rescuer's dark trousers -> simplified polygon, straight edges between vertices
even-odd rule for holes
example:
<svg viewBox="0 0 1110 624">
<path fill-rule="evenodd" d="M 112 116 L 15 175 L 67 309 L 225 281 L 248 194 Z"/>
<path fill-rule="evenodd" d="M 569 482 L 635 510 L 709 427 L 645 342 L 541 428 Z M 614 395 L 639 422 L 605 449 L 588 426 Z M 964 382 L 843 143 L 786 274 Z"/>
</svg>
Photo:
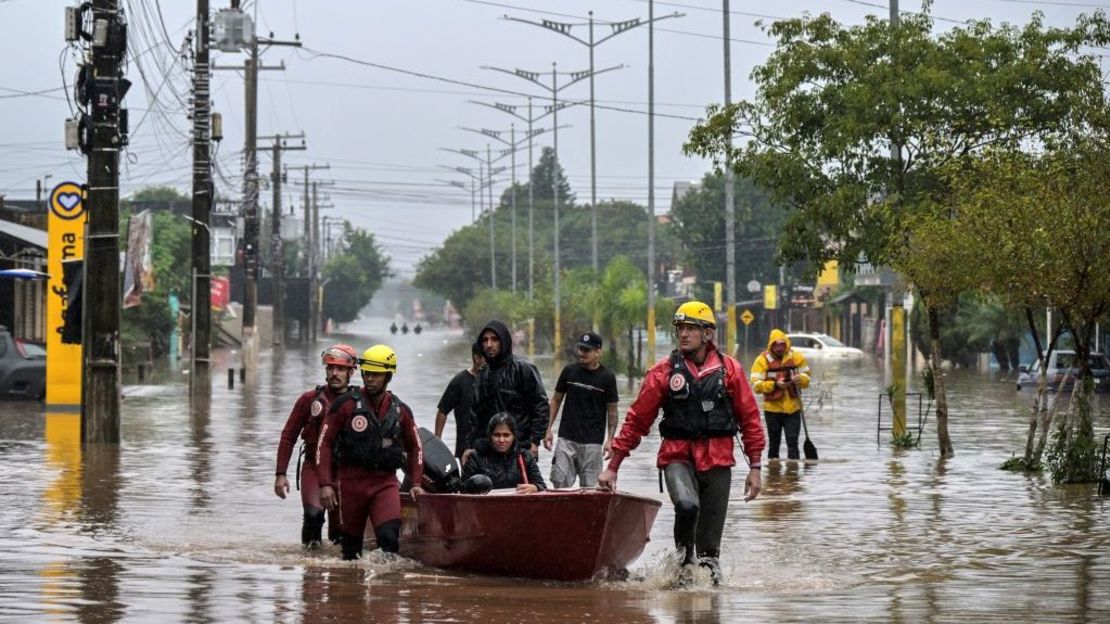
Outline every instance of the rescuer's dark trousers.
<svg viewBox="0 0 1110 624">
<path fill-rule="evenodd" d="M 343 555 L 345 559 L 356 558 L 362 549 L 363 537 L 369 521 L 379 547 L 388 552 L 397 552 L 400 522 L 400 484 L 395 473 L 351 468 L 340 466 L 338 483 L 340 524 L 344 537 Z"/>
<path fill-rule="evenodd" d="M 718 558 L 730 493 L 731 467 L 720 467 L 697 473 L 691 464 L 676 462 L 664 467 L 664 477 L 669 495 L 675 508 L 674 538 L 676 548 L 684 551 L 684 563 L 697 563 L 696 557 Z"/>
<path fill-rule="evenodd" d="M 768 411 L 764 413 L 768 435 L 768 459 L 779 459 L 782 432 L 785 430 L 788 459 L 799 459 L 799 435 L 801 427 L 801 411 L 788 414 Z"/>
</svg>

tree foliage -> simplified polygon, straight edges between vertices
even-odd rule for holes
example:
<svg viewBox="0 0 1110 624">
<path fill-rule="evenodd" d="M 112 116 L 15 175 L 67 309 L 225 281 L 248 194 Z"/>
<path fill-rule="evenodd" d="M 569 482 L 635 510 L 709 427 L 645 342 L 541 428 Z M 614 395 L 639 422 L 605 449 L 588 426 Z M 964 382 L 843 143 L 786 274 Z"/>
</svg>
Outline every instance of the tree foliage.
<svg viewBox="0 0 1110 624">
<path fill-rule="evenodd" d="M 953 454 L 947 431 L 947 402 L 939 366 L 939 314 L 974 277 L 966 274 L 979 267 L 943 245 L 954 200 L 951 172 L 965 170 L 969 162 L 988 149 L 1018 150 L 1031 145 L 1052 146 L 1109 126 L 1098 62 L 1082 51 L 1107 42 L 1110 29 L 1102 13 L 1080 17 L 1073 28 L 1047 27 L 1038 13 L 1023 27 L 979 20 L 937 34 L 929 13 L 905 16 L 896 27 L 873 16 L 857 26 L 843 26 L 826 14 L 777 21 L 767 29 L 779 42 L 767 62 L 752 71 L 757 90 L 755 99 L 712 109 L 710 118 L 693 129 L 685 150 L 728 164 L 766 190 L 774 203 L 791 209 L 779 247 L 781 257 L 820 265 L 833 258 L 849 271 L 860 261 L 890 265 L 911 277 L 925 303 L 929 320 L 933 369 L 937 393 L 937 427 L 942 456 Z M 731 140 L 737 132 L 752 138 L 737 148 Z"/>
<path fill-rule="evenodd" d="M 345 243 L 341 251 L 332 256 L 323 268 L 324 288 L 323 308 L 325 316 L 337 322 L 344 323 L 355 319 L 360 311 L 368 304 L 389 274 L 389 257 L 379 246 L 373 234 L 360 229 L 353 229 L 348 222 L 344 230 L 343 239 Z"/>
<path fill-rule="evenodd" d="M 494 250 L 498 289 L 511 289 L 513 239 L 511 189 L 506 189 L 492 215 L 487 211 L 476 222 L 454 231 L 441 245 L 419 261 L 414 286 L 442 295 L 464 312 L 478 292 L 492 287 L 490 253 L 490 218 L 494 227 Z M 566 202 L 572 193 L 560 166 L 557 171 L 552 151 L 546 150 L 529 178 L 535 182 L 533 219 L 536 291 L 550 287 L 554 253 L 554 207 L 550 190 L 551 179 L 561 179 L 560 228 L 560 255 L 562 268 L 567 271 L 591 265 L 591 207 Z M 598 204 L 599 265 L 603 267 L 619 256 L 625 256 L 638 265 L 646 267 L 648 214 L 644 207 L 627 201 L 609 201 Z M 516 205 L 517 293 L 526 293 L 528 285 L 528 221 L 527 190 L 529 181 L 516 184 Z M 679 254 L 679 246 L 666 227 L 657 228 L 657 258 L 660 264 L 672 264 Z M 537 328 L 545 327 L 539 316 L 551 313 L 533 305 Z"/>
<path fill-rule="evenodd" d="M 726 224 L 724 210 L 725 186 L 723 174 L 711 172 L 706 174 L 697 188 L 691 190 L 677 200 L 671 208 L 672 224 L 675 237 L 682 245 L 684 265 L 694 270 L 700 282 L 725 281 Z M 734 181 L 735 217 L 736 280 L 739 285 L 753 279 L 765 283 L 774 282 L 777 278 L 779 262 L 775 255 L 780 233 L 786 218 L 786 212 L 772 205 L 767 194 L 758 188 L 749 179 L 736 177 Z"/>
<path fill-rule="evenodd" d="M 1095 478 L 1096 456 L 1091 418 L 1092 384 L 1089 360 L 1097 324 L 1110 310 L 1110 273 L 1105 264 L 1110 255 L 1110 201 L 1105 194 L 1105 182 L 1110 174 L 1110 152 L 1103 136 L 1098 140 L 1083 140 L 1034 154 L 998 150 L 982 157 L 972 175 L 962 179 L 959 187 L 959 221 L 964 228 L 978 232 L 983 246 L 1001 251 L 983 262 L 987 288 L 1020 305 L 1043 305 L 1057 310 L 1064 326 L 1071 332 L 1079 364 L 1079 381 L 1072 405 L 1059 425 L 1049 458 L 1054 477 L 1060 481 L 1083 481 Z M 1032 424 L 1025 459 L 1026 466 L 1038 465 L 1049 423 L 1043 418 L 1040 423 L 1042 442 L 1034 451 Z M 1034 408 L 1034 418 L 1043 407 L 1039 403 Z"/>
</svg>

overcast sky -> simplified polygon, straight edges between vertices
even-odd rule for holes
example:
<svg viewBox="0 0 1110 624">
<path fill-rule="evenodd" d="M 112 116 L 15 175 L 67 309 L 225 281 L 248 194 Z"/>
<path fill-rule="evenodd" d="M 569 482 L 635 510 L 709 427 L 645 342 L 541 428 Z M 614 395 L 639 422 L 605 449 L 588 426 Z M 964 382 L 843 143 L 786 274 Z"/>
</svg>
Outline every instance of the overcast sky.
<svg viewBox="0 0 1110 624">
<path fill-rule="evenodd" d="M 335 208 L 323 214 L 344 218 L 375 233 L 391 255 L 396 272 L 411 278 L 413 264 L 471 218 L 470 194 L 435 180 L 463 178 L 439 166 L 472 166 L 474 161 L 439 148 L 485 149 L 487 139 L 457 126 L 508 130 L 512 117 L 466 102 L 470 99 L 524 105 L 524 96 L 482 90 L 481 85 L 535 95 L 537 110 L 547 93 L 518 78 L 479 68 L 485 65 L 550 72 L 553 60 L 562 71 L 588 69 L 587 48 L 553 32 L 503 19 L 504 14 L 534 20 L 549 19 L 582 24 L 589 10 L 595 10 L 597 38 L 611 32 L 608 23 L 648 16 L 648 0 L 299 0 L 243 1 L 248 13 L 257 15 L 258 33 L 288 40 L 298 33 L 305 49 L 272 48 L 263 55 L 266 65 L 285 64 L 285 71 L 263 71 L 259 91 L 259 135 L 305 131 L 309 150 L 284 154 L 286 164 L 328 163 L 332 169 L 315 173 L 316 179 L 336 181 L 330 193 Z M 33 198 L 36 179 L 85 181 L 85 159 L 63 148 L 63 120 L 71 114 L 61 82 L 71 83 L 79 55 L 62 41 L 63 8 L 76 3 L 62 0 L 0 0 L 8 58 L 0 65 L 0 148 L 0 194 L 19 199 Z M 189 192 L 190 166 L 188 107 L 189 65 L 176 54 L 195 20 L 193 0 L 120 0 L 130 13 L 128 77 L 134 84 L 125 101 L 131 112 L 131 143 L 121 168 L 123 194 L 151 185 L 170 185 Z M 720 0 L 656 1 L 656 16 L 682 11 L 686 16 L 656 24 L 656 212 L 667 212 L 674 181 L 700 179 L 708 163 L 681 155 L 681 144 L 707 104 L 723 100 L 722 19 Z M 647 203 L 647 115 L 647 102 L 648 31 L 640 26 L 596 47 L 596 67 L 626 66 L 596 78 L 597 115 L 598 199 L 617 198 Z M 752 97 L 751 71 L 773 48 L 754 21 L 826 11 L 842 22 L 859 23 L 868 13 L 886 15 L 885 3 L 850 0 L 731 1 L 733 98 Z M 219 147 L 217 185 L 222 196 L 236 197 L 241 190 L 244 114 L 241 72 L 217 71 L 213 77 L 214 110 L 223 114 L 225 139 Z M 1034 11 L 1042 11 L 1049 23 L 1064 25 L 1102 5 L 1096 1 L 936 0 L 933 15 L 957 21 L 977 17 L 1025 24 Z M 589 110 L 584 106 L 562 111 L 559 122 L 573 125 L 559 135 L 560 160 L 580 201 L 589 201 Z M 333 58 L 314 57 L 319 52 L 474 84 L 467 87 Z M 243 54 L 212 53 L 216 65 L 242 65 Z M 588 99 L 588 80 L 563 91 L 568 99 Z M 285 204 L 300 207 L 300 187 L 287 185 Z M 260 171 L 270 170 L 269 153 L 260 153 Z M 920 10 L 920 2 L 904 0 L 902 10 Z M 211 0 L 213 11 L 230 5 L 229 0 Z M 520 152 L 519 171 L 524 175 L 527 153 Z M 551 145 L 549 134 L 537 138 L 537 145 Z M 585 25 L 571 31 L 585 38 Z"/>
</svg>

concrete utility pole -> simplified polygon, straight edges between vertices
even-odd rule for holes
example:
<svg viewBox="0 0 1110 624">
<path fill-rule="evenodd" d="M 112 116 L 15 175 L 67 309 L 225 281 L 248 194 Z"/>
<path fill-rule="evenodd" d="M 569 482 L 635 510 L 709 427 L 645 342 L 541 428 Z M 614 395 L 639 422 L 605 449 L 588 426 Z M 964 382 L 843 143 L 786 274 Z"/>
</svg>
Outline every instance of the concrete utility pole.
<svg viewBox="0 0 1110 624">
<path fill-rule="evenodd" d="M 552 65 L 550 86 L 542 82 L 540 73 L 518 69 L 510 70 L 487 66 L 481 68 L 509 74 L 526 80 L 550 92 L 553 103 L 546 108 L 553 116 L 553 135 L 554 169 L 552 173 L 552 181 L 554 220 L 554 328 L 553 341 L 555 370 L 561 369 L 561 294 L 560 227 L 559 223 L 560 211 L 558 145 L 558 111 L 572 104 L 558 102 L 559 92 L 581 81 L 598 74 L 618 69 L 624 66 L 614 66 L 599 70 L 589 70 L 563 73 L 571 79 L 560 86 L 558 82 L 557 64 L 553 61 Z"/>
<path fill-rule="evenodd" d="M 333 186 L 335 181 L 314 181 L 312 191 L 312 219 L 311 240 L 308 248 L 310 252 L 309 288 L 310 292 L 309 340 L 314 342 L 317 340 L 320 323 L 321 305 L 321 297 L 319 279 L 320 266 L 319 255 L 319 210 L 321 209 L 318 192 L 320 186 Z"/>
<path fill-rule="evenodd" d="M 591 192 L 591 250 L 592 266 L 595 273 L 599 270 L 598 253 L 597 218 L 596 147 L 595 96 L 594 76 L 599 72 L 594 71 L 594 52 L 596 47 L 618 35 L 650 22 L 682 16 L 684 14 L 676 13 L 655 18 L 650 16 L 648 22 L 639 18 L 618 22 L 608 23 L 611 32 L 600 39 L 595 40 L 593 11 L 590 11 L 587 24 L 559 22 L 546 19 L 538 22 L 506 15 L 505 19 L 540 27 L 565 36 L 587 47 L 589 52 L 590 110 Z M 584 25 L 588 27 L 586 40 L 571 33 L 575 27 Z"/>
<path fill-rule="evenodd" d="M 893 436 L 898 437 L 906 433 L 907 423 L 906 390 L 907 386 L 907 338 L 909 319 L 904 307 L 905 291 L 900 287 L 892 290 L 893 303 L 891 314 L 891 338 L 889 344 L 889 350 L 891 354 L 892 370 Z M 899 0 L 889 0 L 889 18 L 892 37 L 896 36 L 893 31 L 897 29 L 900 23 Z M 901 166 L 901 146 L 891 137 L 891 158 L 895 165 Z"/>
<path fill-rule="evenodd" d="M 522 143 L 528 141 L 530 146 L 532 137 L 541 134 L 547 130 L 543 128 L 529 131 L 529 135 L 518 142 L 515 137 L 515 125 L 511 124 L 509 132 L 483 128 L 479 129 L 460 126 L 459 129 L 479 134 L 498 141 L 508 147 L 501 151 L 501 158 L 507 154 L 511 156 L 510 196 L 512 242 L 511 246 L 512 262 L 512 292 L 515 293 L 517 289 L 517 260 L 516 237 L 517 228 L 516 223 L 516 172 L 517 168 L 516 161 L 516 153 Z M 510 134 L 510 139 L 504 138 L 503 134 Z M 559 128 L 568 128 L 570 125 L 564 125 Z"/>
<path fill-rule="evenodd" d="M 211 125 L 209 46 L 209 0 L 197 0 L 193 94 L 193 165 L 191 262 L 192 266 L 191 318 L 192 322 L 190 368 L 190 398 L 193 410 L 206 413 L 210 405 L 211 381 L 209 353 L 211 339 L 210 266 L 211 260 L 210 219 L 213 196 L 211 166 Z"/>
<path fill-rule="evenodd" d="M 81 413 L 81 438 L 83 444 L 118 443 L 120 439 L 120 357 L 119 340 L 121 299 L 119 253 L 119 150 L 127 142 L 120 125 L 121 102 L 129 86 L 122 74 L 122 64 L 126 51 L 126 32 L 117 0 L 94 0 L 89 7 L 94 31 L 91 38 L 90 71 L 93 81 L 91 99 L 88 103 L 91 118 L 88 133 L 89 147 L 87 165 L 87 234 L 85 244 L 83 338 L 84 377 Z"/>
<path fill-rule="evenodd" d="M 532 183 L 533 161 L 533 138 L 547 131 L 546 128 L 533 129 L 533 125 L 554 111 L 545 112 L 538 115 L 533 115 L 532 99 L 528 97 L 527 116 L 517 113 L 518 106 L 500 103 L 490 103 L 472 100 L 470 102 L 506 113 L 528 124 L 526 135 L 528 146 L 528 251 L 529 255 L 528 264 L 528 300 L 532 300 L 534 296 L 534 188 Z M 513 170 L 515 174 L 516 169 L 514 164 Z M 570 127 L 569 124 L 562 127 Z"/>
<path fill-rule="evenodd" d="M 313 241 L 312 221 L 313 217 L 311 195 L 311 185 L 309 179 L 310 171 L 330 169 L 330 165 L 325 165 L 309 164 L 311 165 L 292 166 L 286 167 L 286 170 L 303 170 L 303 232 L 301 262 L 301 273 L 303 277 L 308 278 L 311 287 L 312 263 L 312 256 L 311 252 Z M 312 340 L 313 333 L 310 327 L 306 324 L 299 329 L 300 340 L 307 341 Z M 310 291 L 309 296 L 310 307 L 313 295 Z"/>
<path fill-rule="evenodd" d="M 478 161 L 479 167 L 479 172 L 476 178 L 472 177 L 478 181 L 478 194 L 480 202 L 483 201 L 483 192 L 488 190 L 490 230 L 490 240 L 491 288 L 497 289 L 496 272 L 496 260 L 495 227 L 494 221 L 495 209 L 493 198 L 492 188 L 495 182 L 493 176 L 505 171 L 505 167 L 492 168 L 492 164 L 497 162 L 509 155 L 507 150 L 503 152 L 496 158 L 492 158 L 488 143 L 486 156 L 484 160 L 479 151 L 466 149 L 440 148 L 441 150 L 463 155 Z M 465 175 L 470 175 L 468 168 L 458 167 L 452 169 Z"/>
<path fill-rule="evenodd" d="M 305 134 L 302 132 L 295 135 L 289 134 L 260 137 L 260 140 L 272 140 L 272 167 L 271 180 L 272 184 L 271 239 L 271 272 L 273 305 L 272 320 L 272 345 L 277 346 L 283 344 L 285 332 L 284 309 L 284 247 L 281 226 L 282 222 L 281 187 L 283 179 L 283 171 L 281 167 L 281 155 L 284 150 L 303 151 L 307 149 L 304 143 Z M 300 145 L 289 145 L 285 142 L 290 138 L 303 140 Z"/>
<path fill-rule="evenodd" d="M 726 292 L 727 322 L 725 335 L 726 353 L 733 353 L 736 336 L 736 323 L 735 232 L 735 204 L 733 175 L 731 158 L 726 158 L 724 174 L 725 194 L 726 263 Z M 731 103 L 731 62 L 730 13 L 729 0 L 723 0 L 723 31 L 724 103 L 727 108 Z M 730 132 L 727 148 L 731 148 L 732 144 Z"/>
<path fill-rule="evenodd" d="M 244 70 L 245 82 L 244 94 L 245 102 L 244 175 L 243 186 L 244 218 L 244 237 L 243 246 L 245 267 L 245 282 L 242 325 L 242 360 L 248 374 L 253 374 L 257 363 L 258 340 L 255 330 L 259 245 L 257 148 L 257 102 L 258 72 L 264 70 L 284 70 L 284 64 L 273 66 L 260 66 L 260 43 L 267 48 L 271 46 L 283 46 L 300 47 L 299 37 L 292 41 L 283 41 L 252 35 L 247 46 L 248 57 L 242 67 L 212 67 L 219 70 Z"/>
<path fill-rule="evenodd" d="M 478 188 L 478 179 L 481 177 L 471 168 L 455 166 L 438 165 L 442 168 L 457 172 L 466 176 L 471 180 L 469 188 L 463 183 L 456 181 L 438 179 L 436 181 L 470 191 L 471 197 L 471 212 L 472 216 L 471 223 L 476 222 L 476 210 L 477 200 L 476 195 Z"/>
</svg>

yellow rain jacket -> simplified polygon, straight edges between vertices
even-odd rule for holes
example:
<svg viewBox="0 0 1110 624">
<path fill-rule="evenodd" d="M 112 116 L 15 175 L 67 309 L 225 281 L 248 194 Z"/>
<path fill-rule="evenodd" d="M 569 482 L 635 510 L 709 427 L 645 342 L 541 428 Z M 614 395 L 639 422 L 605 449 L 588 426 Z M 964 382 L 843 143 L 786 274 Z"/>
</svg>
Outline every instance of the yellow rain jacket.
<svg viewBox="0 0 1110 624">
<path fill-rule="evenodd" d="M 810 369 L 804 357 L 799 353 L 792 351 L 791 344 L 785 333 L 778 329 L 773 329 L 770 334 L 766 350 L 759 355 L 751 366 L 750 380 L 755 392 L 763 396 L 764 411 L 789 414 L 800 410 L 802 406 L 799 392 L 793 387 L 786 389 L 776 388 L 775 381 L 781 379 L 785 381 L 796 380 L 799 389 L 808 388 L 810 381 Z M 771 344 L 780 340 L 785 341 L 786 347 L 781 360 L 771 353 Z"/>
</svg>

